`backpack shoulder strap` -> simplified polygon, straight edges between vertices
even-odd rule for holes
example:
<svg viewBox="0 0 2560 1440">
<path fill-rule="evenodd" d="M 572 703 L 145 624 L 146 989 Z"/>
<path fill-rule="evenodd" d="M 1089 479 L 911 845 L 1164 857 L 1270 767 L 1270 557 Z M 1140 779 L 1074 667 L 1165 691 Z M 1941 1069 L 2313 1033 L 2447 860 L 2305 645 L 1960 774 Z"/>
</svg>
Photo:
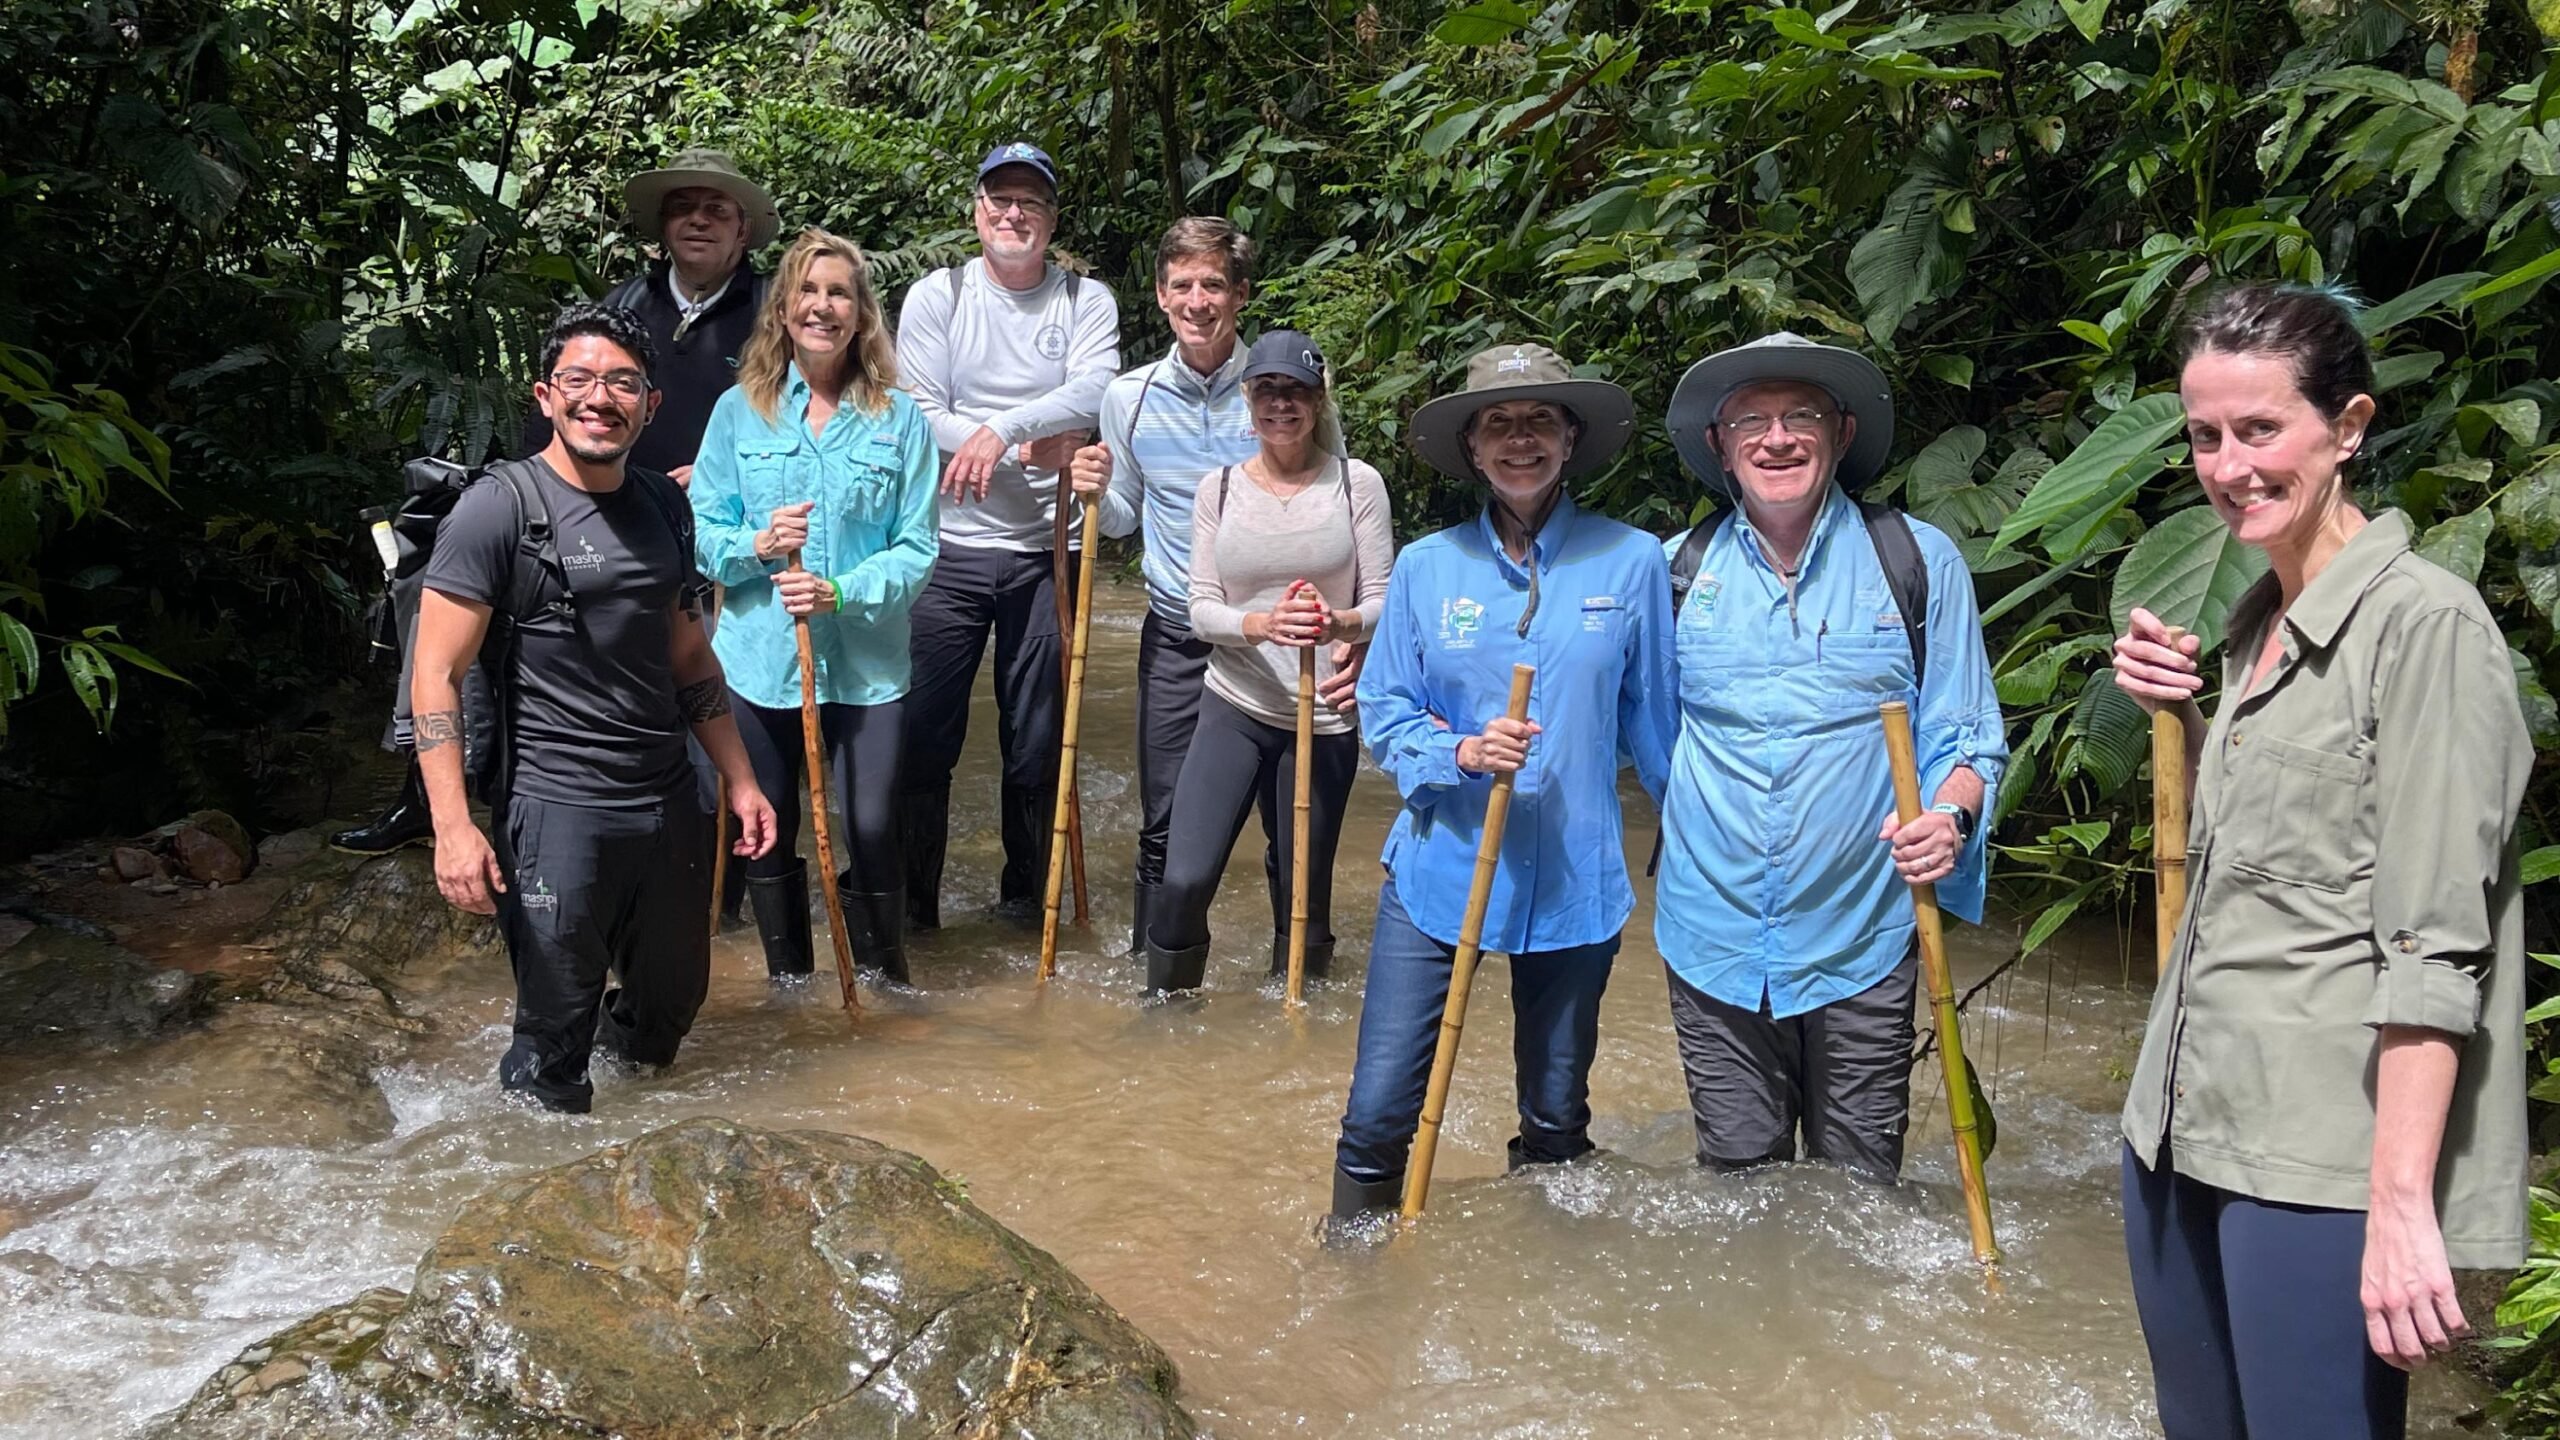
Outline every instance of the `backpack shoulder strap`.
<svg viewBox="0 0 2560 1440">
<path fill-rule="evenodd" d="M 1222 523 L 1227 503 L 1231 481 L 1232 465 L 1222 465 L 1219 475 L 1217 497 L 1216 516 Z"/>
<path fill-rule="evenodd" d="M 650 273 L 644 270 L 642 274 L 632 277 L 608 291 L 601 303 L 618 308 L 632 309 L 645 294 L 651 279 Z"/>
<path fill-rule="evenodd" d="M 959 265 L 946 268 L 943 272 L 952 305 L 956 312 L 962 298 L 966 261 Z"/>
<path fill-rule="evenodd" d="M 486 474 L 509 487 L 519 523 L 518 560 L 504 611 L 515 624 L 522 624 L 545 610 L 566 614 L 574 609 L 575 596 L 565 568 L 559 557 L 551 507 L 532 470 L 534 462 L 509 461 L 490 466 Z M 546 577 L 560 589 L 559 599 L 537 607 L 532 598 L 538 594 Z"/>
<path fill-rule="evenodd" d="M 1671 581 L 1675 614 L 1694 584 L 1706 551 L 1713 540 L 1731 521 L 1736 509 L 1727 505 L 1690 529 L 1671 563 Z"/>
<path fill-rule="evenodd" d="M 1882 503 L 1860 500 L 1858 505 L 1896 607 L 1903 619 L 1906 637 L 1912 649 L 1916 690 L 1925 684 L 1927 661 L 1926 627 L 1930 593 L 1929 571 L 1905 513 Z"/>
<path fill-rule="evenodd" d="M 699 616 L 707 604 L 713 588 L 710 581 L 699 572 L 695 558 L 696 522 L 687 497 L 674 481 L 660 472 L 636 469 L 629 471 L 631 482 L 639 484 L 652 499 L 678 544 L 680 563 L 685 574 L 678 602 L 686 614 Z"/>
</svg>

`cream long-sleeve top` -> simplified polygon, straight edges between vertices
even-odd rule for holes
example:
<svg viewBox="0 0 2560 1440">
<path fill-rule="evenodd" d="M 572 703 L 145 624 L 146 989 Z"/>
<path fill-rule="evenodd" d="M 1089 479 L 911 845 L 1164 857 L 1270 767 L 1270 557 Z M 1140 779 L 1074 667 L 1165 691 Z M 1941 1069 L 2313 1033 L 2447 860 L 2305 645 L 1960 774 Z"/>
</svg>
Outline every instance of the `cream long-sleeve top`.
<svg viewBox="0 0 2560 1440">
<path fill-rule="evenodd" d="M 1297 494 L 1283 499 L 1262 488 L 1241 464 L 1206 473 L 1196 489 L 1190 571 L 1190 624 L 1196 635 L 1214 645 L 1205 680 L 1208 689 L 1262 723 L 1289 730 L 1296 726 L 1298 661 L 1294 648 L 1246 639 L 1244 616 L 1274 609 L 1294 581 L 1307 579 L 1348 628 L 1347 640 L 1366 642 L 1378 620 L 1393 561 L 1393 536 L 1387 495 L 1379 472 L 1360 460 L 1336 461 Z M 1318 734 L 1350 734 L 1356 723 L 1318 699 L 1313 726 Z M 1318 683 L 1333 674 L 1332 645 L 1318 646 Z"/>
</svg>

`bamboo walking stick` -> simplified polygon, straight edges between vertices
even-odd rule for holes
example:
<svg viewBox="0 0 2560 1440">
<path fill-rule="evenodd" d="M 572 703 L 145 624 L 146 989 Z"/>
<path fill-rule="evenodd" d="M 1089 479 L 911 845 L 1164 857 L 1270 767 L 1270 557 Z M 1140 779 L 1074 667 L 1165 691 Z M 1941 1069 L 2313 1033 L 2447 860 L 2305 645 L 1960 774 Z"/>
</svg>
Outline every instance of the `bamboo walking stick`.
<svg viewBox="0 0 2560 1440">
<path fill-rule="evenodd" d="M 1922 977 L 1934 1012 L 1940 1058 L 1974 1253 L 1981 1264 L 1996 1264 L 1999 1258 L 1992 1228 L 1968 1064 L 1963 1054 L 1960 1018 L 1945 952 L 1941 917 L 1932 884 L 1910 885 L 1916 918 Z M 1907 705 L 1898 701 L 1881 704 L 1899 822 L 1909 824 L 1922 813 L 1913 738 Z"/>
<path fill-rule="evenodd" d="M 1313 719 L 1316 677 L 1316 651 L 1311 645 L 1300 650 L 1296 730 L 1291 923 L 1286 990 L 1286 1007 L 1293 1012 L 1302 1006 L 1309 917 Z"/>
<path fill-rule="evenodd" d="M 1418 1217 L 1425 1207 L 1447 1095 L 1452 1078 L 1472 980 L 1480 958 L 1481 930 L 1499 860 L 1500 849 L 1516 772 L 1498 774 L 1487 802 L 1484 825 L 1425 1099 L 1406 1174 L 1401 1213 L 1407 1219 Z M 1535 671 L 1532 666 L 1514 665 L 1506 715 L 1515 722 L 1525 720 Z"/>
<path fill-rule="evenodd" d="M 719 934 L 729 844 L 726 829 L 728 813 L 728 789 L 725 777 L 717 777 L 716 782 L 716 797 L 712 820 L 714 859 L 712 870 L 708 923 L 710 937 L 715 943 Z"/>
<path fill-rule="evenodd" d="M 2189 823 L 2188 750 L 2184 724 L 2175 710 L 2165 707 L 2152 715 L 2152 750 L 2154 793 L 2153 845 L 2155 864 L 2156 971 L 2165 976 L 2184 909 L 2187 886 L 2187 844 Z M 2168 631 L 2169 643 L 2174 649 L 2188 632 L 2173 626 Z"/>
<path fill-rule="evenodd" d="M 1053 550 L 1053 591 L 1061 640 L 1061 689 L 1069 682 L 1071 661 L 1064 642 L 1072 623 L 1070 591 L 1067 509 L 1064 503 L 1066 484 L 1063 472 L 1058 480 L 1060 493 L 1055 504 L 1055 536 Z M 1069 787 L 1068 841 L 1071 865 L 1075 924 L 1082 926 L 1088 924 L 1088 894 L 1080 799 L 1074 787 Z M 1092 535 L 1087 533 L 1087 549 L 1092 548 Z M 1093 557 L 1087 554 L 1086 563 L 1089 567 Z"/>
<path fill-rule="evenodd" d="M 1047 880 L 1039 977 L 1044 982 L 1054 974 L 1062 892 L 1068 860 L 1068 824 L 1075 807 L 1081 704 L 1084 690 L 1095 566 L 1088 562 L 1080 567 L 1071 645 L 1057 799 Z M 1085 534 L 1098 534 L 1099 497 L 1087 496 L 1083 502 Z"/>
<path fill-rule="evenodd" d="M 810 794 L 810 809 L 821 873 L 819 878 L 825 897 L 842 994 L 843 1009 L 859 1016 L 862 1008 L 856 992 L 855 969 L 839 888 L 830 825 L 828 791 L 823 745 L 817 705 L 813 646 L 808 616 L 796 616 L 795 633 L 801 677 L 804 759 Z M 802 569 L 800 551 L 792 551 L 786 569 L 796 571 Z"/>
</svg>

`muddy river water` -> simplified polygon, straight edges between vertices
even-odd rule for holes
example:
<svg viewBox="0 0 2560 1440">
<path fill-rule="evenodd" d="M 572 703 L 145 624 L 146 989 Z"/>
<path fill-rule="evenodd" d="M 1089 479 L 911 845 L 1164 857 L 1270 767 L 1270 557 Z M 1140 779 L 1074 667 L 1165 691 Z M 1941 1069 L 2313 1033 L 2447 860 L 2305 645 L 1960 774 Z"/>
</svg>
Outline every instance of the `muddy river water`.
<svg viewBox="0 0 2560 1440">
<path fill-rule="evenodd" d="M 1294 1024 L 1261 984 L 1268 930 L 1256 827 L 1233 860 L 1205 1005 L 1142 1008 L 1138 963 L 1118 957 L 1136 807 L 1130 738 L 1138 596 L 1121 588 L 1096 623 L 1086 780 L 1095 924 L 1069 936 L 1056 981 L 1035 986 L 1037 935 L 985 916 L 995 882 L 993 716 L 983 697 L 962 774 L 944 929 L 913 944 L 918 994 L 874 997 L 871 1018 L 848 1025 L 828 980 L 796 993 L 769 988 L 751 934 L 722 937 L 710 1001 L 676 1068 L 660 1077 L 601 1077 L 594 1116 L 550 1117 L 501 1103 L 493 1079 L 510 1009 L 503 961 L 475 959 L 436 978 L 417 1003 L 438 1025 L 380 1079 L 399 1123 L 386 1141 L 280 1144 L 260 1101 L 169 1073 L 150 1047 L 60 1071 L 0 1063 L 0 1435 L 85 1440 L 128 1434 L 256 1338 L 370 1285 L 399 1284 L 459 1203 L 497 1181 L 695 1114 L 858 1133 L 915 1151 L 964 1180 L 975 1202 L 1066 1262 L 1177 1357 L 1188 1407 L 1218 1437 L 2133 1437 L 2157 1434 L 2120 1241 L 2114 1118 L 2143 1017 L 2148 959 L 2097 933 L 2014 970 L 1974 1003 L 1966 1037 L 1997 1100 L 2000 1143 L 1989 1170 L 2005 1285 L 1989 1295 L 1968 1247 L 1933 1063 L 1917 1073 L 1908 1186 L 1884 1193 L 1810 1166 L 1724 1179 L 1699 1172 L 1646 908 L 1630 924 L 1605 1007 L 1592 1095 L 1602 1159 L 1529 1177 L 1500 1174 L 1512 1123 L 1507 973 L 1493 960 L 1479 977 L 1428 1220 L 1396 1245 L 1342 1254 L 1314 1243 L 1351 1064 L 1370 902 L 1394 789 L 1363 775 L 1342 850 L 1341 974 Z M 2421 1379 L 2415 1434 L 2448 1433 L 2477 1388 L 2442 1374 Z M 1951 929 L 1960 982 L 1989 972 L 2015 943 L 2013 931 Z M 1639 858 L 1652 841 L 1650 807 L 1634 801 L 1628 845 Z"/>
</svg>

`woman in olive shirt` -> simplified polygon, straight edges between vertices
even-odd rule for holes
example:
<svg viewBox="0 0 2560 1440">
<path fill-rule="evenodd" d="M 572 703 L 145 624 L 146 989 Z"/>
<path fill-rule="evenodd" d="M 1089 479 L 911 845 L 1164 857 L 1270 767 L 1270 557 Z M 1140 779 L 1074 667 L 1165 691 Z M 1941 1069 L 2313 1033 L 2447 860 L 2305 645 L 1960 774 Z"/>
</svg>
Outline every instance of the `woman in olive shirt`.
<svg viewBox="0 0 2560 1440">
<path fill-rule="evenodd" d="M 2523 950 L 2514 822 L 2532 756 L 2504 641 L 2474 587 L 2412 553 L 2406 516 L 2358 510 L 2347 472 L 2374 419 L 2372 360 L 2347 303 L 2319 289 L 2249 285 L 2209 299 L 2189 324 L 2180 388 L 2197 475 L 2214 512 L 2271 567 L 2231 612 L 2220 709 L 2209 730 L 2199 710 L 2198 645 L 2140 609 L 2114 647 L 2116 683 L 2150 710 L 2172 705 L 2185 721 L 2195 778 L 2189 902 L 2157 995 L 2123 1119 L 2128 1258 L 2168 1440 L 2397 1437 L 2405 1433 L 2406 1372 L 2466 1332 L 2449 1269 L 2519 1264 L 2525 1237 Z"/>
</svg>

